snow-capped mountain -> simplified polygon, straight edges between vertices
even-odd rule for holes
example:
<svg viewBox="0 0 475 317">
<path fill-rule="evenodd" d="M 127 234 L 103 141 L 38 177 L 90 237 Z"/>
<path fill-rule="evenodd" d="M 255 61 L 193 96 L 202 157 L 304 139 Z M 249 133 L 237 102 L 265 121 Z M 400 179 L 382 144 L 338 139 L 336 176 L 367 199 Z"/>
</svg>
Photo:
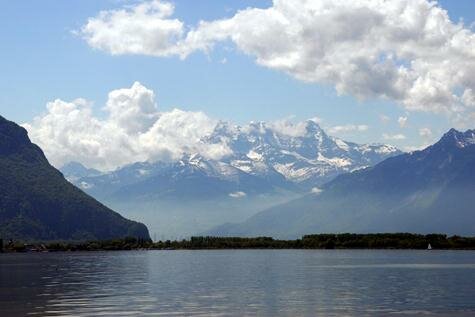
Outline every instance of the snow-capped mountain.
<svg viewBox="0 0 475 317">
<path fill-rule="evenodd" d="M 297 131 L 292 134 L 279 132 L 276 128 L 263 122 L 252 123 L 244 127 L 233 126 L 225 122 L 219 123 L 212 134 L 201 141 L 207 143 L 225 143 L 231 150 L 232 154 L 217 160 L 207 159 L 197 153 L 185 153 L 178 162 L 141 162 L 129 165 L 109 173 L 101 173 L 93 169 L 86 169 L 78 163 L 71 163 L 62 168 L 62 172 L 74 183 L 86 190 L 94 191 L 103 186 L 105 191 L 112 192 L 123 186 L 127 186 L 160 176 L 165 177 L 171 182 L 175 182 L 182 178 L 201 177 L 239 184 L 240 190 L 261 192 L 277 188 L 294 188 L 293 184 L 304 190 L 320 185 L 340 174 L 374 165 L 388 157 L 402 153 L 396 148 L 389 145 L 362 145 L 346 141 L 327 135 L 316 122 L 309 120 Z M 252 179 L 259 184 L 261 190 L 246 188 L 242 188 L 247 179 Z"/>
<path fill-rule="evenodd" d="M 320 191 L 265 210 L 238 224 L 226 224 L 204 233 L 208 235 L 243 236 L 270 236 L 284 238 L 297 237 L 311 233 L 344 232 L 366 233 L 371 232 L 410 232 L 429 233 L 436 232 L 472 236 L 475 232 L 475 142 L 475 129 L 462 132 L 453 129 L 444 134 L 439 141 L 423 150 L 399 155 L 388 159 L 370 168 L 341 175 L 320 187 Z"/>
<path fill-rule="evenodd" d="M 89 168 L 87 168 L 81 164 L 77 162 L 69 162 L 69 163 L 65 165 L 61 168 L 61 172 L 65 175 L 66 175 L 68 180 L 73 183 L 84 177 L 98 176 L 102 174 L 103 173 L 95 169 Z"/>
<path fill-rule="evenodd" d="M 112 172 L 98 173 L 94 170 L 79 167 L 77 163 L 68 165 L 62 171 L 68 179 L 79 187 L 99 200 L 128 215 L 147 223 L 153 232 L 170 230 L 170 226 L 164 228 L 162 223 L 177 224 L 176 215 L 182 215 L 185 226 L 172 229 L 175 235 L 186 235 L 206 230 L 212 226 L 229 221 L 240 221 L 264 208 L 293 199 L 332 179 L 339 174 L 368 167 L 378 163 L 386 158 L 401 153 L 395 147 L 387 145 L 360 145 L 329 136 L 324 132 L 316 122 L 310 120 L 298 126 L 292 126 L 283 132 L 281 127 L 261 122 L 242 127 L 220 122 L 209 136 L 201 140 L 204 144 L 224 144 L 232 153 L 219 159 L 211 159 L 196 153 L 184 153 L 180 160 L 172 162 L 140 162 L 125 166 Z M 137 210 L 148 214 L 156 221 L 161 221 L 157 228 L 146 219 L 136 215 Z M 193 225 L 189 222 L 189 209 L 193 210 Z M 153 218 L 160 212 L 160 219 Z M 210 210 L 217 213 L 211 215 Z M 173 217 L 174 221 L 169 221 Z"/>
<path fill-rule="evenodd" d="M 295 192 L 299 190 L 295 184 L 285 179 L 281 174 L 275 173 L 270 177 L 245 172 L 228 163 L 204 158 L 197 154 L 183 156 L 180 161 L 168 163 L 161 162 L 153 163 L 135 163 L 113 172 L 95 176 L 83 177 L 76 181 L 76 185 L 100 199 L 128 200 L 137 198 L 156 199 L 156 198 L 169 199 L 191 200 L 196 199 L 205 200 L 228 196 L 232 197 L 233 193 L 241 192 L 247 195 L 251 195 L 276 192 L 280 189 Z"/>
<path fill-rule="evenodd" d="M 244 172 L 254 175 L 271 175 L 276 173 L 282 175 L 287 180 L 305 187 L 310 187 L 321 184 L 342 173 L 374 165 L 386 158 L 401 153 L 398 149 L 389 145 L 361 145 L 329 136 L 325 133 L 315 121 L 309 119 L 298 131 L 291 134 L 279 132 L 276 128 L 263 122 L 252 123 L 245 127 L 231 126 L 226 123 L 219 124 L 212 135 L 205 142 L 216 142 L 224 140 L 232 150 L 233 155 L 226 157 L 223 161 Z"/>
</svg>

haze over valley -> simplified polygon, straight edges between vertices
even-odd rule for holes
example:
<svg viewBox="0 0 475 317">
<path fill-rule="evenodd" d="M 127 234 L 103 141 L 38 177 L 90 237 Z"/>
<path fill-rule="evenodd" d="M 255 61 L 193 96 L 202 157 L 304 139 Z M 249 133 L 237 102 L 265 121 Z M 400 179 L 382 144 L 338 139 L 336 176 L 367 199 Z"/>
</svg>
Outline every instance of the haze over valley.
<svg viewBox="0 0 475 317">
<path fill-rule="evenodd" d="M 282 131 L 273 123 L 258 122 L 242 127 L 225 122 L 219 122 L 211 133 L 202 137 L 200 141 L 203 147 L 208 148 L 219 145 L 228 148 L 230 152 L 219 159 L 209 159 L 198 153 L 185 153 L 175 161 L 139 162 L 127 165 L 111 172 L 103 172 L 93 169 L 88 169 L 76 162 L 67 163 L 61 170 L 67 179 L 90 195 L 130 217 L 147 223 L 152 233 L 162 238 L 180 238 L 198 234 L 223 223 L 243 221 L 259 211 L 318 190 L 319 186 L 340 174 L 368 167 L 401 152 L 391 145 L 360 145 L 327 135 L 313 119 L 298 123 L 285 122 L 287 130 Z"/>
</svg>

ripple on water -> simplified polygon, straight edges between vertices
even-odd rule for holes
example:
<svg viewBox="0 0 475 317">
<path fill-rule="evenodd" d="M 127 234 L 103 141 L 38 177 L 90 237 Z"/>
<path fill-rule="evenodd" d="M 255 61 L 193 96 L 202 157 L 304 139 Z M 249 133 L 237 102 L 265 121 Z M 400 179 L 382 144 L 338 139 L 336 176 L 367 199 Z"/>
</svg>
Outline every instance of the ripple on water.
<svg viewBox="0 0 475 317">
<path fill-rule="evenodd" d="M 58 253 L 44 254 L 3 255 L 0 264 L 0 316 L 180 316 L 185 315 L 204 316 L 256 315 L 265 316 L 392 316 L 475 316 L 475 252 L 439 251 L 435 253 L 407 251 L 350 251 L 250 250 L 230 251 L 119 252 L 98 252 L 67 254 Z"/>
</svg>

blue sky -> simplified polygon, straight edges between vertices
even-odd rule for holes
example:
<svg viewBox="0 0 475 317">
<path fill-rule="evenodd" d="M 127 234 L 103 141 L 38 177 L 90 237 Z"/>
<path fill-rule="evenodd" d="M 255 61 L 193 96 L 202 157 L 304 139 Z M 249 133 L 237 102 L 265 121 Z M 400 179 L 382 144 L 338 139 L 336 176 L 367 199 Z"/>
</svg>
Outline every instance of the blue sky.
<svg viewBox="0 0 475 317">
<path fill-rule="evenodd" d="M 428 141 L 420 135 L 420 128 L 430 128 L 434 139 L 454 124 L 446 115 L 429 112 L 408 111 L 396 101 L 371 98 L 359 100 L 350 94 L 338 95 L 332 84 L 303 82 L 284 72 L 255 64 L 256 57 L 239 51 L 231 41 L 216 43 L 215 48 L 207 54 L 200 51 L 194 52 L 183 60 L 176 56 L 166 57 L 157 57 L 142 55 L 121 55 L 113 56 L 106 51 L 93 48 L 79 35 L 72 32 L 80 30 L 90 17 L 95 17 L 100 10 L 111 10 L 135 2 L 117 1 L 6 1 L 2 3 L 0 35 L 2 39 L 2 46 L 0 62 L 1 75 L 0 114 L 10 119 L 21 123 L 28 122 L 45 112 L 46 103 L 55 99 L 70 101 L 80 97 L 94 102 L 94 112 L 99 117 L 104 116 L 102 108 L 106 102 L 108 92 L 119 88 L 130 87 L 135 80 L 155 91 L 160 111 L 167 111 L 175 107 L 185 110 L 202 111 L 213 118 L 229 120 L 241 124 L 251 121 L 273 120 L 291 117 L 296 121 L 318 116 L 322 120 L 322 126 L 365 125 L 369 127 L 366 131 L 343 133 L 340 137 L 357 142 L 383 142 L 395 144 L 401 148 L 420 145 Z M 176 1 L 173 17 L 182 20 L 188 26 L 194 26 L 201 20 L 208 21 L 232 17 L 238 9 L 253 7 L 267 8 L 272 5 L 272 1 L 206 1 Z M 451 20 L 456 22 L 462 19 L 468 29 L 475 20 L 475 2 L 470 0 L 460 1 L 444 1 L 438 3 L 449 12 Z M 400 140 L 386 140 L 382 135 L 394 135 L 402 134 L 407 138 Z M 407 117 L 407 124 L 403 129 L 397 122 L 398 117 Z M 390 119 L 385 123 L 381 116 L 386 116 Z"/>
</svg>

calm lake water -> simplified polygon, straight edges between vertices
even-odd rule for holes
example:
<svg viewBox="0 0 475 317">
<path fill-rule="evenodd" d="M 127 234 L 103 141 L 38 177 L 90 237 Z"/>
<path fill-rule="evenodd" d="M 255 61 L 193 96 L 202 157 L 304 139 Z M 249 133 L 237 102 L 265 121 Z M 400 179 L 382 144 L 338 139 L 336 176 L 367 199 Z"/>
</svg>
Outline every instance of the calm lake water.
<svg viewBox="0 0 475 317">
<path fill-rule="evenodd" d="M 225 250 L 221 251 L 144 251 L 22 254 L 0 254 L 0 316 L 183 316 L 255 316 L 475 316 L 475 251 L 421 251 L 257 250 Z"/>
</svg>

